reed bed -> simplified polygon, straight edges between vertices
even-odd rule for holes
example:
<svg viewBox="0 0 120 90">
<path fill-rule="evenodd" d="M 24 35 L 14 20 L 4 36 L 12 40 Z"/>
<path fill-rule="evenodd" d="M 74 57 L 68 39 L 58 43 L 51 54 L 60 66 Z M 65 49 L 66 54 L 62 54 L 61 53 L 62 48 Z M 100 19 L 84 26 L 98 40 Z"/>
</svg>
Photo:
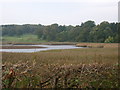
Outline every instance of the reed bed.
<svg viewBox="0 0 120 90">
<path fill-rule="evenodd" d="M 42 73 L 37 74 L 34 72 L 35 66 L 36 63 L 34 61 L 32 65 L 31 65 L 26 62 L 26 63 L 10 64 L 4 64 L 3 67 L 3 79 L 2 77 L 3 84 L 3 88 L 118 88 L 118 75 L 117 71 L 118 69 L 117 65 L 112 65 L 100 64 L 96 63 L 87 65 L 83 64 L 73 65 L 64 65 L 60 66 L 56 65 L 44 65 L 41 67 L 39 68 L 46 69 L 41 72 Z"/>
<path fill-rule="evenodd" d="M 32 53 L 9 53 L 3 52 L 2 55 L 3 67 L 2 65 L 3 75 L 2 79 L 3 83 L 3 88 L 117 88 L 119 87 L 118 83 L 119 75 L 118 70 L 119 72 L 118 63 L 118 48 L 116 47 L 108 47 L 104 48 L 85 48 L 66 50 L 52 50 L 40 52 Z"/>
<path fill-rule="evenodd" d="M 118 49 L 119 44 L 117 43 L 79 43 L 75 45 L 78 47 L 84 47 L 97 48 L 112 48 L 110 47 L 115 48 L 117 47 Z"/>
</svg>

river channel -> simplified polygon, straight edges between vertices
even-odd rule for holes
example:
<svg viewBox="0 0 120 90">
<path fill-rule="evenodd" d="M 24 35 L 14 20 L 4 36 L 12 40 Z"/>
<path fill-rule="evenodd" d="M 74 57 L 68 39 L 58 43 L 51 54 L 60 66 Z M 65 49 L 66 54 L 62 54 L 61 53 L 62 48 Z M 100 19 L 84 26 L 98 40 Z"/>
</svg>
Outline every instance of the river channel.
<svg viewBox="0 0 120 90">
<path fill-rule="evenodd" d="M 43 51 L 50 50 L 63 49 L 71 49 L 84 48 L 82 47 L 77 47 L 74 45 L 13 45 L 16 46 L 32 46 L 37 47 L 35 46 L 39 47 L 37 46 L 43 47 L 47 47 L 45 48 L 39 48 L 25 49 L 0 49 L 0 52 L 18 52 L 23 53 L 21 52 L 25 53 L 29 53 Z M 7 44 L 6 46 L 8 46 Z"/>
</svg>

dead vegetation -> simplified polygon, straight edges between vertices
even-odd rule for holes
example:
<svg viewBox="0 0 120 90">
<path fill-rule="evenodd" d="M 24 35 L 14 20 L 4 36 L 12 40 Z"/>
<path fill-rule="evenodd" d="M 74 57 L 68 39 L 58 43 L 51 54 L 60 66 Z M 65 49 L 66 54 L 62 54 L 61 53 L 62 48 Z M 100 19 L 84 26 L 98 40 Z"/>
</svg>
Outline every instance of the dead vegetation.
<svg viewBox="0 0 120 90">
<path fill-rule="evenodd" d="M 51 50 L 42 52 L 30 53 L 9 53 L 3 52 L 2 55 L 3 66 L 2 67 L 3 74 L 2 75 L 2 79 L 3 85 L 2 83 L 3 88 L 117 88 L 119 87 L 118 78 L 119 80 L 119 75 L 118 70 L 119 72 L 118 63 L 118 49 L 115 45 L 115 47 L 111 46 L 113 47 L 99 48 L 83 48 L 79 49 L 63 50 Z"/>
<path fill-rule="evenodd" d="M 38 68 L 45 68 L 38 74 L 34 72 L 34 71 L 36 63 L 34 60 L 31 66 L 28 61 L 24 63 L 11 64 L 11 63 L 4 64 L 2 67 L 3 73 L 3 79 L 2 77 L 3 84 L 3 88 L 117 88 L 118 86 L 118 69 L 117 65 L 112 65 L 100 64 L 96 63 L 87 65 L 85 64 L 71 65 L 61 65 L 63 66 L 55 65 L 44 65 Z"/>
<path fill-rule="evenodd" d="M 117 48 L 118 48 L 118 43 L 79 43 L 75 45 L 78 47 L 83 47 L 96 48 L 114 48 L 112 47 Z"/>
</svg>

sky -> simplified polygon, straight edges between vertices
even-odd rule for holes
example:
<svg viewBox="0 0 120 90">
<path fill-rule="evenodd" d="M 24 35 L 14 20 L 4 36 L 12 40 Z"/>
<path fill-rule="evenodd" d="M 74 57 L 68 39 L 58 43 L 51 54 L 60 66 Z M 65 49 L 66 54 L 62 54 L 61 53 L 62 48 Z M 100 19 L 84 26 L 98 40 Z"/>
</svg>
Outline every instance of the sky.
<svg viewBox="0 0 120 90">
<path fill-rule="evenodd" d="M 35 24 L 50 25 L 56 23 L 60 25 L 79 25 L 83 22 L 85 22 L 89 20 L 91 20 L 95 21 L 96 24 L 98 24 L 104 21 L 113 22 L 117 22 L 118 20 L 118 1 L 120 0 L 0 0 L 0 25 L 11 24 Z"/>
</svg>

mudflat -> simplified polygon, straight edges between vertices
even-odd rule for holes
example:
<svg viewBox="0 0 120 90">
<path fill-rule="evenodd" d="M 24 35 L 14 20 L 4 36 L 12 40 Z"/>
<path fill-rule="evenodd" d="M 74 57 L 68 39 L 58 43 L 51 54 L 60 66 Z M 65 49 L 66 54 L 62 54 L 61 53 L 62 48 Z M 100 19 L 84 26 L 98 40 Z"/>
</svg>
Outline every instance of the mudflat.
<svg viewBox="0 0 120 90">
<path fill-rule="evenodd" d="M 35 46 L 4 46 L 0 47 L 0 49 L 27 49 L 40 48 L 45 48 L 47 47 Z"/>
</svg>

